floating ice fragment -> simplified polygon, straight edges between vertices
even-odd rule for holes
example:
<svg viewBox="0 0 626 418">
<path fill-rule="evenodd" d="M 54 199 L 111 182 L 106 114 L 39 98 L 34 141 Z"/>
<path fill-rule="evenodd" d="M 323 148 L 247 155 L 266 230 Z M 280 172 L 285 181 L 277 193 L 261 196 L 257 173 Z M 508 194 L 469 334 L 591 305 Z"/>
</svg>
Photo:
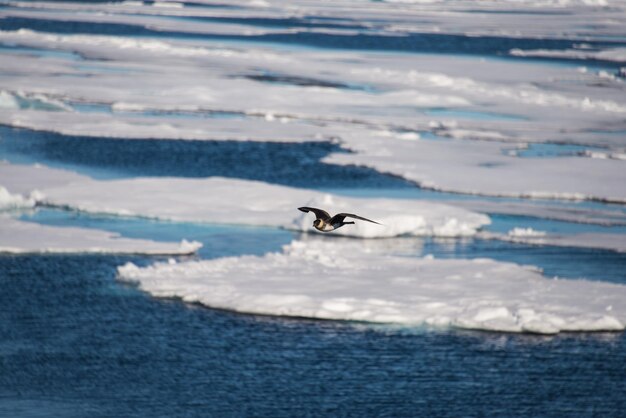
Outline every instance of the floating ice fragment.
<svg viewBox="0 0 626 418">
<path fill-rule="evenodd" d="M 484 259 L 477 262 L 470 260 L 439 260 L 390 256 L 363 250 L 363 245 L 351 240 L 309 240 L 290 243 L 281 253 L 271 253 L 261 257 L 247 256 L 177 263 L 159 263 L 142 268 L 129 263 L 118 268 L 119 280 L 138 282 L 140 288 L 156 296 L 175 296 L 213 307 L 247 313 L 408 324 L 426 324 L 510 332 L 528 332 L 550 334 L 565 331 L 623 330 L 626 322 L 626 286 L 607 283 L 576 280 L 553 281 L 541 276 L 537 271 L 513 264 Z M 607 315 L 607 303 L 612 306 L 611 315 Z"/>
<path fill-rule="evenodd" d="M 521 228 L 517 227 L 507 232 L 509 237 L 542 237 L 546 235 L 546 233 L 547 232 L 534 230 L 533 228 Z"/>
<path fill-rule="evenodd" d="M 4 187 L 0 185 L 0 211 L 10 210 L 15 209 L 30 208 L 35 206 L 35 201 L 32 197 L 26 198 L 21 195 L 17 194 L 12 194 Z"/>
<path fill-rule="evenodd" d="M 201 247 L 201 243 L 184 241 L 180 244 L 138 239 L 133 239 L 121 237 L 116 233 L 100 230 L 72 227 L 55 227 L 17 220 L 6 216 L 0 216 L 0 252 L 11 253 L 96 253 L 119 254 L 178 255 L 184 255 L 194 253 Z"/>
<path fill-rule="evenodd" d="M 7 164 L 0 164 L 0 184 L 5 183 L 9 190 L 26 194 L 35 189 L 41 190 L 41 194 L 32 195 L 40 202 L 92 213 L 103 213 L 124 216 L 137 216 L 179 221 L 202 222 L 273 226 L 300 231 L 313 232 L 311 217 L 296 210 L 303 205 L 325 208 L 332 213 L 353 212 L 356 207 L 385 226 L 362 222 L 339 229 L 334 233 L 362 238 L 380 238 L 404 235 L 453 237 L 475 235 L 478 229 L 490 222 L 488 216 L 438 203 L 395 199 L 381 199 L 349 198 L 317 191 L 272 185 L 261 182 L 212 177 L 203 179 L 161 178 L 139 178 L 122 180 L 98 181 L 59 170 Z"/>
</svg>

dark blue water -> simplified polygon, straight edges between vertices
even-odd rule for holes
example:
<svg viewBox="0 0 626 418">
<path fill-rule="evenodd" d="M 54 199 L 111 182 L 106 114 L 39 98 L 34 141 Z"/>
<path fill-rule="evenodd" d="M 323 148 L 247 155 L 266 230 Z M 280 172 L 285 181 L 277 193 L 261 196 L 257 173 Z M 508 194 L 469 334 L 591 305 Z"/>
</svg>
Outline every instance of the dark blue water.
<svg viewBox="0 0 626 418">
<path fill-rule="evenodd" d="M 54 167 L 69 168 L 99 178 L 121 178 L 139 176 L 163 176 L 196 177 L 222 176 L 309 188 L 330 187 L 372 187 L 399 188 L 414 187 L 413 183 L 394 176 L 382 174 L 372 169 L 363 167 L 331 165 L 319 161 L 331 152 L 343 152 L 338 145 L 326 142 L 288 143 L 234 141 L 213 141 L 138 139 L 118 139 L 94 137 L 70 136 L 51 132 L 26 130 L 0 126 L 0 157 L 16 163 L 29 163 L 40 162 Z"/>
<path fill-rule="evenodd" d="M 466 417 L 539 416 L 546 417 L 585 416 L 620 417 L 626 409 L 626 334 L 579 334 L 544 337 L 441 330 L 399 329 L 333 322 L 293 320 L 239 315 L 190 306 L 174 301 L 155 300 L 133 288 L 115 283 L 115 267 L 126 261 L 141 262 L 135 258 L 88 256 L 1 256 L 0 267 L 0 416 L 88 416 L 92 417 L 199 416 L 251 416 L 268 417 L 319 416 Z"/>
</svg>

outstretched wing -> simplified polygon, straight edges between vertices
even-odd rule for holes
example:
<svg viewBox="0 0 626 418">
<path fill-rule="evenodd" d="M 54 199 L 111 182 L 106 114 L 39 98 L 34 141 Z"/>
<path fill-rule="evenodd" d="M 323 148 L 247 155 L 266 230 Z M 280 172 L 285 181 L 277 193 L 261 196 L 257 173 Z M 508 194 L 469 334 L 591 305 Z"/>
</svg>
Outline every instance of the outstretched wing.
<svg viewBox="0 0 626 418">
<path fill-rule="evenodd" d="M 343 222 L 346 217 L 362 220 L 381 225 L 383 224 L 381 224 L 372 220 L 353 214 L 344 213 L 340 213 L 333 216 L 330 220 L 331 224 Z"/>
<path fill-rule="evenodd" d="M 298 209 L 303 212 L 307 213 L 312 211 L 315 215 L 317 219 L 321 219 L 325 222 L 328 222 L 330 219 L 330 215 L 325 211 L 324 210 L 310 207 L 299 207 Z"/>
</svg>

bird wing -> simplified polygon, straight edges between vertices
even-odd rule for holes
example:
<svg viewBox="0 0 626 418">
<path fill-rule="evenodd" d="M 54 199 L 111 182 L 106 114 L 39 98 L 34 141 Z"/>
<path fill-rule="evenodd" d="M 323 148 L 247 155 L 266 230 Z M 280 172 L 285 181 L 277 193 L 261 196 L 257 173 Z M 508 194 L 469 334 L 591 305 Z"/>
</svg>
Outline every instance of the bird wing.
<svg viewBox="0 0 626 418">
<path fill-rule="evenodd" d="M 333 224 L 336 222 L 343 222 L 346 217 L 362 220 L 381 225 L 380 223 L 354 214 L 343 213 L 339 213 L 334 216 L 330 219 L 330 223 Z"/>
<path fill-rule="evenodd" d="M 309 211 L 314 213 L 315 214 L 317 219 L 321 219 L 327 223 L 330 219 L 330 215 L 325 211 L 321 209 L 309 207 L 299 207 L 298 209 L 303 212 L 308 213 Z"/>
</svg>

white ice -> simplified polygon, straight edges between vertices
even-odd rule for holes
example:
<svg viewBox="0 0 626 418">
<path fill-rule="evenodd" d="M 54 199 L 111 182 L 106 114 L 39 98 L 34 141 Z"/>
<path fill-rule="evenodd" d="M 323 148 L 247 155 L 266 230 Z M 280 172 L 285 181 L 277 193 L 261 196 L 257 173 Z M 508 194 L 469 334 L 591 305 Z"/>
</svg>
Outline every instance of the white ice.
<svg viewBox="0 0 626 418">
<path fill-rule="evenodd" d="M 508 232 L 508 236 L 513 237 L 543 237 L 547 234 L 546 233 L 545 231 L 541 231 L 535 230 L 532 228 L 522 228 L 516 227 Z"/>
<path fill-rule="evenodd" d="M 610 48 L 597 50 L 586 48 L 578 48 L 580 49 L 556 50 L 525 50 L 515 49 L 510 51 L 511 55 L 523 57 L 540 57 L 563 58 L 587 60 L 591 59 L 596 60 L 601 60 L 621 62 L 626 63 L 626 48 Z"/>
<path fill-rule="evenodd" d="M 454 206 L 459 206 L 474 211 L 491 214 L 502 214 L 524 216 L 575 223 L 600 225 L 609 227 L 612 226 L 626 226 L 626 212 L 623 211 L 621 206 L 603 206 L 602 208 L 581 206 L 576 202 L 572 204 L 568 205 L 557 203 L 550 204 L 546 201 L 500 201 L 473 199 L 468 199 L 464 200 L 449 200 L 445 202 Z"/>
<path fill-rule="evenodd" d="M 33 208 L 44 197 L 39 190 L 88 180 L 88 178 L 68 171 L 52 169 L 38 165 L 32 166 L 14 165 L 0 162 L 0 252 L 17 253 L 105 253 L 128 254 L 151 254 L 178 255 L 194 253 L 203 246 L 200 242 L 183 240 L 181 243 L 159 242 L 148 240 L 125 238 L 116 233 L 88 228 L 46 226 L 18 220 L 6 214 Z"/>
<path fill-rule="evenodd" d="M 23 199 L 27 198 L 36 200 L 39 189 L 55 188 L 67 185 L 73 182 L 79 182 L 88 180 L 90 178 L 68 170 L 54 169 L 39 164 L 31 165 L 27 165 L 11 164 L 4 161 L 0 161 L 0 186 L 4 187 L 11 195 L 20 195 L 13 197 Z"/>
<path fill-rule="evenodd" d="M 480 230 L 490 223 L 489 217 L 474 211 L 534 216 L 573 222 L 585 222 L 603 225 L 623 225 L 626 221 L 624 212 L 593 209 L 561 207 L 520 202 L 498 203 L 482 201 L 450 201 L 446 204 L 422 200 L 400 199 L 350 198 L 317 191 L 266 184 L 262 182 L 220 178 L 193 179 L 175 178 L 141 178 L 121 180 L 96 180 L 70 172 L 41 166 L 26 166 L 3 163 L 0 167 L 1 206 L 8 208 L 31 207 L 38 203 L 97 214 L 154 218 L 173 221 L 270 226 L 319 234 L 312 226 L 314 215 L 297 212 L 296 207 L 309 206 L 322 208 L 332 213 L 346 212 L 359 214 L 382 223 L 382 226 L 359 221 L 354 225 L 344 226 L 331 234 L 364 238 L 380 238 L 406 235 L 444 237 L 474 236 L 485 239 L 497 239 L 539 245 L 551 245 L 603 249 L 624 252 L 626 243 L 621 234 L 601 233 L 547 234 L 543 236 L 530 236 L 521 229 L 510 234 L 497 234 Z"/>
<path fill-rule="evenodd" d="M 385 256 L 370 252 L 354 241 L 310 239 L 291 243 L 282 253 L 272 253 L 261 257 L 247 256 L 179 263 L 158 263 L 143 269 L 130 263 L 117 268 L 120 280 L 138 283 L 139 288 L 157 297 L 179 298 L 185 301 L 245 313 L 418 325 L 448 326 L 510 332 L 557 333 L 563 331 L 580 331 L 623 330 L 626 323 L 626 286 L 599 282 L 548 279 L 532 268 L 485 259 L 467 260 L 436 260 L 431 257 L 418 258 Z"/>
<path fill-rule="evenodd" d="M 24 209 L 31 208 L 35 206 L 35 199 L 28 197 L 23 196 L 20 194 L 13 194 L 8 191 L 4 186 L 0 186 L 0 212 L 9 210 L 18 209 Z"/>
<path fill-rule="evenodd" d="M 39 166 L 26 166 L 0 163 L 0 184 L 11 192 L 29 196 L 37 202 L 86 212 L 130 216 L 146 217 L 178 221 L 274 226 L 301 231 L 312 231 L 314 216 L 296 210 L 301 206 L 319 207 L 333 213 L 346 212 L 359 214 L 385 224 L 379 225 L 363 222 L 337 229 L 333 234 L 367 238 L 390 237 L 404 235 L 437 236 L 469 236 L 475 234 L 478 229 L 491 221 L 487 216 L 459 208 L 437 203 L 395 199 L 371 199 L 342 197 L 317 191 L 273 185 L 261 182 L 214 177 L 202 179 L 164 178 L 142 178 L 100 181 L 68 172 Z"/>
<path fill-rule="evenodd" d="M 378 138 L 370 137 L 361 137 L 357 153 L 336 153 L 324 158 L 324 162 L 335 164 L 356 164 L 368 166 L 382 172 L 393 173 L 414 181 L 425 187 L 439 190 L 482 195 L 580 200 L 589 199 L 621 203 L 626 203 L 625 162 L 620 160 L 571 157 L 547 158 L 520 158 L 504 154 L 502 144 L 491 142 L 457 141 L 453 143 L 442 141 L 408 141 L 382 136 Z"/>
<path fill-rule="evenodd" d="M 441 55 L 420 55 L 418 60 L 408 54 L 290 49 L 281 51 L 265 45 L 235 44 L 85 35 L 55 35 L 22 30 L 0 32 L 1 41 L 40 48 L 76 51 L 87 58 L 82 62 L 18 53 L 0 65 L 5 75 L 0 81 L 6 109 L 0 113 L 0 124 L 80 135 L 114 137 L 296 142 L 323 140 L 337 142 L 355 153 L 330 155 L 326 162 L 363 165 L 401 176 L 439 190 L 486 195 L 588 199 L 624 202 L 623 161 L 618 158 L 589 158 L 582 156 L 562 158 L 530 159 L 504 154 L 507 147 L 546 141 L 604 146 L 608 157 L 623 155 L 624 137 L 613 133 L 623 130 L 626 107 L 624 82 L 573 68 L 498 60 Z M 259 82 L 246 77 L 268 73 L 338 83 L 354 88 L 335 88 Z M 40 106 L 19 106 L 17 99 L 59 104 L 53 116 Z M 99 103 L 106 111 L 82 113 L 76 103 Z M 424 131 L 456 139 L 444 142 L 419 140 Z M 203 112 L 236 111 L 237 118 L 205 118 Z M 149 111 L 184 112 L 186 116 L 162 114 L 150 118 Z M 396 19 L 399 13 L 379 4 L 370 7 L 381 7 Z M 102 66 L 106 71 L 84 69 L 86 64 Z M 370 18 L 370 11 L 358 8 L 359 12 Z M 95 12 L 90 18 L 107 20 Z M 244 13 L 265 13 L 254 8 Z M 581 18 L 583 11 L 575 9 L 574 14 Z M 433 109 L 452 110 L 438 114 Z"/>
<path fill-rule="evenodd" d="M 311 16 L 331 16 L 345 19 L 344 23 L 349 25 L 352 20 L 363 24 L 362 33 L 374 29 L 390 35 L 412 32 L 507 36 L 592 38 L 622 34 L 617 17 L 626 8 L 622 0 L 502 0 L 498 1 L 478 0 L 393 0 L 382 2 L 355 1 L 313 2 L 307 0 L 291 1 L 287 7 L 284 1 L 259 1 L 237 0 L 227 2 L 231 7 L 158 8 L 143 2 L 118 2 L 83 4 L 59 2 L 42 2 L 12 3 L 28 10 L 29 16 L 48 17 L 51 10 L 62 19 L 101 22 L 136 23 L 160 30 L 178 30 L 178 21 L 157 18 L 161 16 L 233 17 L 238 18 L 289 18 Z M 211 22 L 186 22 L 186 30 L 198 33 L 233 33 L 240 34 L 277 33 L 287 29 Z M 349 34 L 351 30 L 334 27 L 333 31 Z M 310 27 L 307 31 L 327 31 L 330 29 Z M 473 18 L 467 18 L 470 11 Z M 15 16 L 21 13 L 12 11 Z"/>
<path fill-rule="evenodd" d="M 116 215 L 146 217 L 179 221 L 273 226 L 300 231 L 312 231 L 313 215 L 300 212 L 296 209 L 301 206 L 320 207 L 332 213 L 346 212 L 359 214 L 384 224 L 379 225 L 358 221 L 356 225 L 344 226 L 333 234 L 365 238 L 376 238 L 406 235 L 433 236 L 472 236 L 481 227 L 490 223 L 488 216 L 438 203 L 411 200 L 351 198 L 338 196 L 317 191 L 266 184 L 262 182 L 231 179 L 215 177 L 203 179 L 163 178 L 142 178 L 100 181 L 81 176 L 56 187 L 40 187 L 35 181 L 31 182 L 32 188 L 39 191 L 32 196 L 40 203 L 93 213 L 103 213 Z M 12 174 L 11 167 L 22 177 L 27 177 L 28 166 L 0 165 L 0 185 L 27 195 L 31 192 L 22 187 L 26 180 L 19 181 L 18 174 Z M 46 181 L 61 184 L 68 174 L 61 170 L 45 169 Z M 41 174 L 41 168 L 29 167 L 35 177 Z M 14 179 L 22 185 L 21 189 L 13 187 Z M 59 181 L 54 181 L 54 173 L 59 173 Z"/>
<path fill-rule="evenodd" d="M 194 253 L 203 245 L 195 241 L 191 242 L 184 240 L 180 243 L 160 242 L 149 240 L 125 238 L 116 233 L 88 228 L 47 226 L 18 220 L 5 215 L 0 215 L 0 253 L 91 253 L 124 254 L 173 255 L 182 255 Z"/>
</svg>

